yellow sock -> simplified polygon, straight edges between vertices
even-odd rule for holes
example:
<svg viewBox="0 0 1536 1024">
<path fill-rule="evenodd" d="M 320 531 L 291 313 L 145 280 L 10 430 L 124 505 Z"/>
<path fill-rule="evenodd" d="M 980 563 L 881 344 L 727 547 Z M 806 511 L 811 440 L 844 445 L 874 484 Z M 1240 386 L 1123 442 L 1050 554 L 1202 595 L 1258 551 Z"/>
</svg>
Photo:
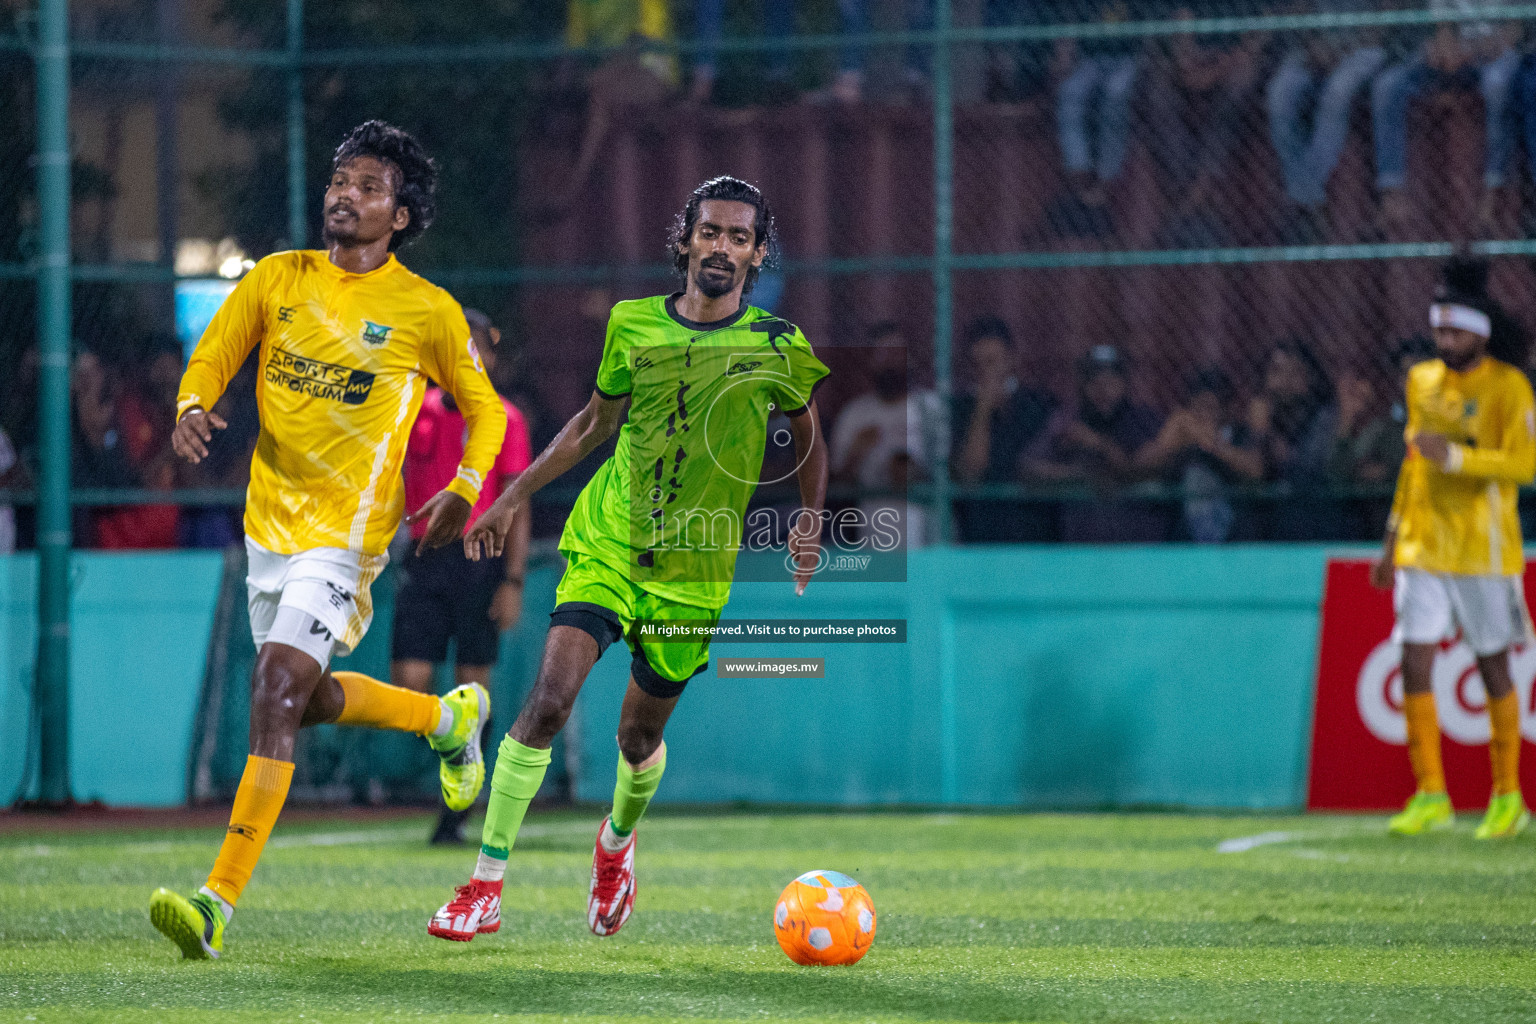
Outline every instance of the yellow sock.
<svg viewBox="0 0 1536 1024">
<path fill-rule="evenodd" d="M 1518 770 L 1521 739 L 1520 728 L 1519 699 L 1517 693 L 1512 691 L 1501 698 L 1490 700 L 1488 704 L 1491 724 L 1490 755 L 1493 780 L 1493 791 L 1496 796 L 1518 791 L 1520 787 Z"/>
<path fill-rule="evenodd" d="M 1407 722 L 1409 755 L 1418 790 L 1427 793 L 1443 793 L 1445 789 L 1437 714 L 1433 694 L 1407 694 L 1404 700 Z"/>
<path fill-rule="evenodd" d="M 339 671 L 332 674 L 344 691 L 344 706 L 335 724 L 399 730 L 424 736 L 437 729 L 441 715 L 441 703 L 436 696 L 394 686 L 355 672 Z"/>
<path fill-rule="evenodd" d="M 228 903 L 235 904 L 250 877 L 285 801 L 294 769 L 294 763 L 250 755 L 236 795 L 227 833 L 206 886 Z"/>
</svg>

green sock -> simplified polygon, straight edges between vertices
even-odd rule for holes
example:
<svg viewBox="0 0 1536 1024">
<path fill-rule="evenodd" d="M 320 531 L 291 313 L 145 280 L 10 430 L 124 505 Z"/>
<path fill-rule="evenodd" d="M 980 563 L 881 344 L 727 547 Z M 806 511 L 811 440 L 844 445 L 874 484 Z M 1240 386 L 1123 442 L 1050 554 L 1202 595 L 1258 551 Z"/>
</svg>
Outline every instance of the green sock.
<svg viewBox="0 0 1536 1024">
<path fill-rule="evenodd" d="M 508 735 L 502 740 L 491 782 L 491 793 L 482 835 L 482 854 L 500 860 L 506 860 L 531 801 L 539 789 L 551 759 L 551 749 L 534 749 L 520 743 Z"/>
<path fill-rule="evenodd" d="M 621 837 L 628 835 L 639 822 L 657 789 L 666 765 L 666 753 L 663 745 L 659 762 L 637 773 L 621 755 L 618 762 L 617 779 L 610 823 L 614 832 Z"/>
</svg>

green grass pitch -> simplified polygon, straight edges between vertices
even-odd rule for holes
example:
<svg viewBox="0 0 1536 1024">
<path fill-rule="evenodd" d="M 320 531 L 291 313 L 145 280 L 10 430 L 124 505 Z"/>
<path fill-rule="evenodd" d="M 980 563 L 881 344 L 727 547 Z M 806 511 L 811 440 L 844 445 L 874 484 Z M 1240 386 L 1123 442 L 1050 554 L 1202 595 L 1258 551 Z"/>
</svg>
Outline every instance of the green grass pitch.
<svg viewBox="0 0 1536 1024">
<path fill-rule="evenodd" d="M 427 937 L 426 918 L 469 873 L 473 852 L 426 848 L 426 817 L 281 824 L 230 928 L 222 961 L 187 963 L 147 922 L 147 897 L 161 883 L 189 892 L 202 882 L 221 832 L 217 827 L 60 831 L 44 819 L 0 822 L 0 1021 L 576 1021 L 947 1021 L 1536 1022 L 1536 840 L 1476 844 L 1465 821 L 1452 833 L 1407 841 L 1386 837 L 1383 818 L 1150 815 L 654 814 L 639 830 L 637 911 L 621 935 L 599 940 L 585 929 L 585 892 L 598 813 L 533 814 L 511 859 L 501 932 L 463 945 Z M 870 954 L 853 968 L 795 967 L 772 939 L 774 897 L 795 874 L 814 868 L 842 869 L 864 882 L 878 906 L 878 936 Z"/>
</svg>

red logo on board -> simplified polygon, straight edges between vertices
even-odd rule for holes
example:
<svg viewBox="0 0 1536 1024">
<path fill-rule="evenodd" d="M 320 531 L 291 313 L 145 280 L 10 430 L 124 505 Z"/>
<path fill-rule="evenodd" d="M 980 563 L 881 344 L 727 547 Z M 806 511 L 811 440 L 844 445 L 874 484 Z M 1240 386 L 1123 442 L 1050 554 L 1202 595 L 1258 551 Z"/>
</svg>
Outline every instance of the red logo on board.
<svg viewBox="0 0 1536 1024">
<path fill-rule="evenodd" d="M 1394 620 L 1390 594 L 1370 587 L 1368 559 L 1333 559 L 1328 564 L 1321 621 L 1321 636 L 1307 805 L 1309 809 L 1348 810 L 1396 810 L 1412 794 L 1414 783 L 1407 756 L 1399 647 L 1390 640 Z M 1485 691 L 1471 650 L 1459 641 L 1442 645 L 1433 668 L 1433 684 L 1442 735 L 1442 752 L 1448 789 L 1456 808 L 1484 808 L 1492 785 L 1487 749 L 1489 730 Z M 1522 712 L 1521 778 L 1523 791 L 1536 794 L 1536 645 L 1527 644 L 1512 651 L 1511 668 Z M 1528 568 L 1524 581 L 1528 604 L 1536 587 L 1536 569 Z"/>
</svg>

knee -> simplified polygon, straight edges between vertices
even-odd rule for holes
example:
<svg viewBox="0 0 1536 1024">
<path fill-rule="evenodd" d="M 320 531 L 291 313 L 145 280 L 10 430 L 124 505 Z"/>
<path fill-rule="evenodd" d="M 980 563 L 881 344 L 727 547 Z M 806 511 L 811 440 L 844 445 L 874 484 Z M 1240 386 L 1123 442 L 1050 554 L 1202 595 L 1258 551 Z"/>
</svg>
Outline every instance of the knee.
<svg viewBox="0 0 1536 1024">
<path fill-rule="evenodd" d="M 1289 114 L 1293 103 L 1294 94 L 1299 88 L 1292 75 L 1288 75 L 1285 69 L 1281 69 L 1270 79 L 1265 88 L 1265 101 L 1267 112 L 1272 120 L 1281 120 Z"/>
<path fill-rule="evenodd" d="M 1481 91 L 1485 103 L 1492 105 L 1502 104 L 1507 98 L 1514 76 L 1513 69 L 1501 67 L 1495 64 L 1485 69 L 1480 81 Z"/>
<path fill-rule="evenodd" d="M 283 660 L 264 653 L 259 656 L 254 670 L 251 705 L 253 717 L 271 720 L 298 720 L 304 712 L 312 687 L 301 671 Z"/>
<path fill-rule="evenodd" d="M 547 746 L 560 731 L 567 720 L 573 707 L 575 694 L 554 686 L 537 686 L 519 717 L 520 735 L 516 737 L 520 742 L 539 747 Z"/>
<path fill-rule="evenodd" d="M 617 736 L 618 745 L 622 756 L 632 766 L 637 766 L 653 755 L 660 746 L 663 736 L 663 728 L 638 722 L 621 721 Z"/>
<path fill-rule="evenodd" d="M 1386 116 L 1392 106 L 1396 104 L 1405 76 L 1400 68 L 1390 68 L 1378 75 L 1371 85 L 1371 100 L 1373 115 L 1377 119 Z"/>
<path fill-rule="evenodd" d="M 1106 97 L 1115 101 L 1125 101 L 1131 96 L 1139 75 L 1140 70 L 1139 66 L 1133 63 L 1121 69 L 1109 79 L 1105 87 Z"/>
</svg>

